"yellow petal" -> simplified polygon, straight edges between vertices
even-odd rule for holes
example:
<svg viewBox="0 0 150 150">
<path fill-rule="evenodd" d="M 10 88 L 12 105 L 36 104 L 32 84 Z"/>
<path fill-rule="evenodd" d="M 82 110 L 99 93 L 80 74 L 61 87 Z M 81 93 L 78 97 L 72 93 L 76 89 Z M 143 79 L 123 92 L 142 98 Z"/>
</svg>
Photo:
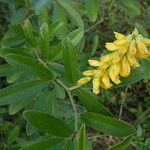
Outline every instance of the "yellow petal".
<svg viewBox="0 0 150 150">
<path fill-rule="evenodd" d="M 139 35 L 136 40 L 137 47 L 137 51 L 136 56 L 142 58 L 144 58 L 150 56 L 150 53 L 144 43 L 143 43 L 141 38 L 140 37 Z"/>
<path fill-rule="evenodd" d="M 143 42 L 146 46 L 150 46 L 150 39 L 145 38 L 144 37 Z"/>
<path fill-rule="evenodd" d="M 91 77 L 83 77 L 85 78 L 80 78 L 82 79 L 78 80 L 77 84 L 79 85 L 83 85 L 90 81 L 91 79 Z"/>
<path fill-rule="evenodd" d="M 101 69 L 105 70 L 110 66 L 111 62 L 112 61 L 104 63 L 101 67 L 98 68 Z"/>
<path fill-rule="evenodd" d="M 120 46 L 125 44 L 129 41 L 128 40 L 125 36 L 125 38 L 117 40 L 113 42 L 115 45 Z"/>
<path fill-rule="evenodd" d="M 118 63 L 122 58 L 123 54 L 122 54 L 118 52 L 118 53 L 115 54 L 115 56 L 112 61 L 113 64 Z"/>
<path fill-rule="evenodd" d="M 102 65 L 102 63 L 100 61 L 96 60 L 88 60 L 89 64 L 92 66 L 97 67 Z"/>
<path fill-rule="evenodd" d="M 95 95 L 99 94 L 100 90 L 99 91 L 100 86 L 100 82 L 99 78 L 94 78 L 92 82 L 93 82 L 93 93 L 97 94 Z"/>
<path fill-rule="evenodd" d="M 120 33 L 116 32 L 114 32 L 116 39 L 121 39 L 126 37 L 126 36 Z"/>
<path fill-rule="evenodd" d="M 83 74 L 85 76 L 91 76 L 95 75 L 95 70 L 86 70 L 88 71 L 84 71 Z"/>
<path fill-rule="evenodd" d="M 118 75 L 115 80 L 113 82 L 116 84 L 120 84 L 121 82 L 119 79 Z"/>
<path fill-rule="evenodd" d="M 116 64 L 111 65 L 108 72 L 110 77 L 112 81 L 116 81 L 116 77 L 119 75 L 120 69 L 121 64 L 120 63 L 116 63 Z"/>
<path fill-rule="evenodd" d="M 103 77 L 102 76 L 102 81 L 104 84 L 106 88 L 111 88 L 112 84 L 110 83 L 110 79 L 108 73 L 105 73 Z"/>
<path fill-rule="evenodd" d="M 100 59 L 101 62 L 107 62 L 113 59 L 113 55 L 112 54 L 109 54 L 102 56 Z"/>
<path fill-rule="evenodd" d="M 135 55 L 137 50 L 136 49 L 136 45 L 135 40 L 132 40 L 130 45 L 129 48 L 129 53 L 133 55 Z"/>
<path fill-rule="evenodd" d="M 120 71 L 120 75 L 123 77 L 125 77 L 129 76 L 130 72 L 130 64 L 126 56 L 124 56 L 121 63 Z"/>
<path fill-rule="evenodd" d="M 140 66 L 134 55 L 132 55 L 128 53 L 127 56 L 129 62 L 131 66 L 135 67 L 139 67 Z"/>
<path fill-rule="evenodd" d="M 117 50 L 117 46 L 113 43 L 109 43 L 109 42 L 105 44 L 105 46 L 108 50 L 112 51 Z"/>
</svg>

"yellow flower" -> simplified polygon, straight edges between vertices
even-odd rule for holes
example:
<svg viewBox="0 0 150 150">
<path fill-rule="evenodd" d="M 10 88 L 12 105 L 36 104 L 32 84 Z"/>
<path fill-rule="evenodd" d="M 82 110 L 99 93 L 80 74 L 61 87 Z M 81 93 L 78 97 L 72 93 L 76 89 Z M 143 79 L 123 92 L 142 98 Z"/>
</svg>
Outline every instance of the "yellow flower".
<svg viewBox="0 0 150 150">
<path fill-rule="evenodd" d="M 86 70 L 88 71 L 84 71 L 83 74 L 85 76 L 91 76 L 95 75 L 95 70 Z"/>
<path fill-rule="evenodd" d="M 97 67 L 102 65 L 102 63 L 97 60 L 88 60 L 89 64 L 92 66 Z"/>
<path fill-rule="evenodd" d="M 105 44 L 105 46 L 108 50 L 112 51 L 117 50 L 117 46 L 113 43 L 109 42 Z"/>
<path fill-rule="evenodd" d="M 78 80 L 77 84 L 79 85 L 83 85 L 90 81 L 92 78 L 90 77 L 83 77 L 85 78 L 80 78 L 82 79 Z"/>
<path fill-rule="evenodd" d="M 120 80 L 118 78 L 119 72 L 120 74 L 120 68 L 121 66 L 120 61 L 119 63 L 113 64 L 111 65 L 108 71 L 109 75 L 111 79 L 115 84 L 119 84 L 120 82 Z"/>
<path fill-rule="evenodd" d="M 150 39 L 144 38 L 143 37 L 143 42 L 146 46 L 150 46 Z"/>
<path fill-rule="evenodd" d="M 100 90 L 99 91 L 100 86 L 100 82 L 99 78 L 93 78 L 93 82 L 92 80 L 93 84 L 93 93 L 98 94 L 99 94 Z"/>
<path fill-rule="evenodd" d="M 119 39 L 117 40 L 125 38 L 126 36 L 120 33 L 116 32 L 114 32 L 116 39 Z"/>
<path fill-rule="evenodd" d="M 78 85 L 82 85 L 85 84 L 91 80 L 92 80 L 93 86 L 93 93 L 98 94 L 99 94 L 101 88 L 107 89 L 112 87 L 114 82 L 115 85 L 116 84 L 122 83 L 121 82 L 119 78 L 121 77 L 125 77 L 129 76 L 131 71 L 131 67 L 139 67 L 140 65 L 137 60 L 137 58 L 145 58 L 149 56 L 150 56 L 150 53 L 147 47 L 148 46 L 150 46 L 150 39 L 145 38 L 140 34 L 138 32 L 136 28 L 132 33 L 126 36 L 117 32 L 114 32 L 116 39 L 114 42 L 106 42 L 105 46 L 111 53 L 105 55 L 100 58 L 101 59 L 95 60 L 90 60 L 88 61 L 91 67 L 96 67 L 92 70 L 88 70 L 83 72 L 84 78 L 82 78 L 78 81 Z"/>
<path fill-rule="evenodd" d="M 124 56 L 121 62 L 120 73 L 120 74 L 122 77 L 126 77 L 129 76 L 130 72 L 130 64 L 126 56 Z"/>
</svg>

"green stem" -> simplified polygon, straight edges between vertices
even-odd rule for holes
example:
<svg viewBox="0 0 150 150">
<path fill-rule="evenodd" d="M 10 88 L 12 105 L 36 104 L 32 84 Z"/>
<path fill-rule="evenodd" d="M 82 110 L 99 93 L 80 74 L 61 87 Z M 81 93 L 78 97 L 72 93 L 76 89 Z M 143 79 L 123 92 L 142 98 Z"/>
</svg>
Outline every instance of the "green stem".
<svg viewBox="0 0 150 150">
<path fill-rule="evenodd" d="M 56 78 L 56 82 L 58 82 L 63 88 L 64 86 L 64 88 L 66 91 L 68 95 L 72 106 L 75 114 L 75 132 L 79 131 L 78 130 L 78 120 L 77 115 L 78 117 L 77 112 L 76 105 L 74 101 L 70 91 L 76 88 L 78 88 L 78 86 L 73 87 L 69 89 L 64 83 L 57 79 Z M 33 49 L 37 58 L 40 63 L 44 65 L 48 70 L 49 68 L 47 66 L 47 65 L 40 57 L 36 49 Z"/>
<path fill-rule="evenodd" d="M 66 91 L 68 95 L 73 108 L 75 115 L 75 132 L 79 131 L 78 130 L 78 123 L 77 112 L 76 105 L 73 98 L 69 89 L 64 83 L 57 79 L 56 78 L 57 83 L 59 83 L 63 88 L 64 86 L 64 88 Z"/>
<path fill-rule="evenodd" d="M 125 90 L 125 94 L 122 100 L 122 102 L 119 113 L 119 119 L 121 119 L 122 115 L 123 108 L 126 97 L 127 92 L 129 87 L 127 86 Z"/>
</svg>

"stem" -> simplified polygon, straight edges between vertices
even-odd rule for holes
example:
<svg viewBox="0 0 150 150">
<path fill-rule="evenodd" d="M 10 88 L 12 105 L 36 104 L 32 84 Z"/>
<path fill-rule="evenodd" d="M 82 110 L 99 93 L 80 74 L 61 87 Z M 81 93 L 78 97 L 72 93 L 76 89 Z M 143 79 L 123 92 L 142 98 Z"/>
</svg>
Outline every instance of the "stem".
<svg viewBox="0 0 150 150">
<path fill-rule="evenodd" d="M 75 115 L 75 132 L 79 131 L 78 130 L 78 121 L 76 120 L 78 120 L 77 116 L 77 112 L 76 105 L 74 101 L 70 91 L 68 87 L 63 83 L 59 80 L 57 79 L 56 78 L 57 83 L 59 83 L 63 88 L 64 86 L 64 88 L 66 91 L 68 95 L 73 108 Z"/>
<path fill-rule="evenodd" d="M 127 92 L 129 87 L 127 86 L 125 90 L 125 94 L 122 100 L 122 102 L 119 113 L 119 121 L 121 119 L 122 115 L 123 107 L 126 97 Z"/>
<path fill-rule="evenodd" d="M 78 88 L 78 86 L 73 87 L 69 89 L 64 83 L 57 79 L 56 78 L 56 82 L 58 82 L 63 88 L 64 86 L 64 88 L 66 91 L 68 95 L 72 106 L 75 114 L 75 132 L 79 131 L 78 130 L 78 124 L 77 121 L 78 123 L 77 118 L 78 120 L 77 116 L 77 112 L 76 105 L 74 101 L 70 91 L 76 88 Z M 37 50 L 35 49 L 33 49 L 37 58 L 40 63 L 44 65 L 47 69 L 49 69 L 46 64 L 40 57 L 38 54 Z"/>
<path fill-rule="evenodd" d="M 67 88 L 71 91 L 80 87 L 81 87 L 81 85 L 77 85 L 69 88 Z"/>
<path fill-rule="evenodd" d="M 90 27 L 85 30 L 85 34 L 86 33 L 93 29 L 98 25 L 103 22 L 103 19 L 100 20 L 96 23 L 94 24 Z"/>
</svg>

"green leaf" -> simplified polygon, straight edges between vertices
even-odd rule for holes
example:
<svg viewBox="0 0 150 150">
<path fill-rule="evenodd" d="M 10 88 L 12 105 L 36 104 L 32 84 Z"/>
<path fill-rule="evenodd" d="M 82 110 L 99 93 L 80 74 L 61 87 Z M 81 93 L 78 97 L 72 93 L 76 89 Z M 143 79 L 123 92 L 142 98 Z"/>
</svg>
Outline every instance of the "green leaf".
<svg viewBox="0 0 150 150">
<path fill-rule="evenodd" d="M 56 91 L 57 95 L 56 93 L 57 97 L 57 98 L 61 99 L 65 99 L 66 97 L 66 93 L 63 87 L 61 86 L 56 82 L 54 86 L 55 86 Z"/>
<path fill-rule="evenodd" d="M 33 126 L 36 128 L 38 128 L 40 131 L 55 135 L 56 136 L 62 137 L 66 137 L 70 136 L 71 132 L 71 130 L 65 123 L 65 122 L 53 116 L 46 113 L 44 113 L 36 111 L 28 110 L 30 111 L 25 111 L 24 114 L 25 119 Z"/>
<path fill-rule="evenodd" d="M 26 51 L 28 50 L 24 48 L 20 48 L 16 47 L 18 48 L 4 48 L 0 49 L 0 57 L 3 57 L 3 59 L 6 55 L 11 54 L 16 54 L 21 55 L 27 57 L 31 57 L 32 59 L 32 56 L 28 54 L 30 52 Z"/>
<path fill-rule="evenodd" d="M 117 85 L 114 85 L 113 89 L 114 88 L 122 87 L 133 84 L 143 79 L 144 78 L 142 68 L 141 67 L 137 69 L 133 69 L 129 77 L 125 78 L 123 78 L 121 79 L 121 83 Z"/>
<path fill-rule="evenodd" d="M 67 30 L 67 18 L 66 13 L 63 7 L 57 3 L 56 2 L 53 12 L 53 21 L 59 20 L 60 21 L 63 23 L 63 28 L 59 34 L 56 36 L 60 39 L 62 39 L 66 36 Z"/>
<path fill-rule="evenodd" d="M 24 70 L 29 70 L 33 73 L 34 73 L 41 78 L 45 79 L 49 79 L 51 80 L 53 79 L 53 75 L 52 72 L 41 64 L 30 58 L 15 54 L 9 54 L 6 56 L 6 60 L 9 64 L 18 69 L 22 70 L 26 69 Z"/>
<path fill-rule="evenodd" d="M 58 21 L 54 22 L 54 23 L 50 25 L 49 30 L 50 34 L 49 32 L 50 36 L 51 41 L 55 35 L 56 36 L 59 32 L 63 30 L 64 26 L 64 23 L 61 21 Z"/>
<path fill-rule="evenodd" d="M 13 13 L 11 13 L 11 17 L 10 22 L 13 24 L 18 24 L 22 22 L 27 16 L 28 12 L 28 10 L 22 7 L 23 8 L 16 9 L 18 10 L 13 11 Z"/>
<path fill-rule="evenodd" d="M 111 112 L 109 112 L 105 106 L 101 104 L 97 97 L 92 93 L 91 92 L 86 90 L 82 88 L 77 88 L 79 89 L 74 90 L 75 94 L 78 96 L 80 101 L 88 111 L 94 112 L 109 116 L 113 116 Z"/>
<path fill-rule="evenodd" d="M 144 79 L 150 79 L 150 68 L 149 70 L 150 63 L 150 59 L 146 58 L 148 59 L 143 59 L 141 62 L 141 66 L 143 71 Z"/>
<path fill-rule="evenodd" d="M 148 32 L 146 30 L 143 26 L 143 25 L 137 22 L 136 21 L 135 26 L 139 32 L 140 33 L 145 37 L 147 37 L 148 39 L 149 35 Z"/>
<path fill-rule="evenodd" d="M 0 90 L 0 106 L 14 103 L 20 101 L 20 100 L 28 98 L 36 94 L 41 91 L 41 90 L 47 86 L 48 86 L 48 81 L 46 80 L 35 80 L 33 81 L 23 82 L 15 84 Z"/>
<path fill-rule="evenodd" d="M 118 144 L 108 149 L 111 150 L 125 150 L 131 142 L 132 140 L 132 136 L 130 136 Z"/>
<path fill-rule="evenodd" d="M 6 38 L 2 40 L 2 45 L 6 47 L 16 47 L 21 45 L 25 43 L 25 38 L 21 35 L 16 35 L 18 36 L 14 36 Z"/>
<path fill-rule="evenodd" d="M 135 133 L 136 132 L 134 127 L 133 127 L 125 122 L 121 121 L 118 120 L 110 117 L 95 113 L 91 112 L 85 112 L 87 113 L 82 113 L 80 116 L 80 118 L 86 125 L 90 127 L 106 134 L 109 134 L 113 136 L 121 137 L 125 137 Z"/>
<path fill-rule="evenodd" d="M 68 35 L 71 40 L 73 45 L 76 46 L 77 46 L 83 37 L 84 35 L 84 30 L 82 28 L 78 28 L 80 29 L 77 29 L 73 31 Z"/>
<path fill-rule="evenodd" d="M 134 15 L 140 15 L 141 11 L 139 6 L 138 1 L 134 0 L 116 0 L 119 5 L 120 5 L 127 11 L 131 14 Z"/>
<path fill-rule="evenodd" d="M 7 143 L 8 145 L 12 145 L 13 143 L 16 139 L 19 134 L 20 128 L 17 126 L 12 129 L 10 131 L 7 138 Z"/>
<path fill-rule="evenodd" d="M 65 72 L 66 77 L 69 82 L 73 84 L 77 84 L 76 83 L 78 79 L 78 75 L 77 60 L 77 51 L 75 50 L 71 41 L 70 38 L 67 37 L 67 39 L 66 37 L 62 44 L 62 53 L 63 61 Z"/>
<path fill-rule="evenodd" d="M 35 1 L 34 1 L 33 5 L 35 10 L 37 14 L 41 13 L 42 11 L 48 7 L 52 0 L 37 0 Z"/>
<path fill-rule="evenodd" d="M 10 115 L 14 115 L 15 114 L 23 108 L 34 100 L 34 99 L 35 98 L 31 97 L 26 99 L 20 100 L 19 101 L 14 103 L 10 105 L 9 109 L 9 113 Z"/>
<path fill-rule="evenodd" d="M 32 29 L 33 31 L 32 26 L 29 19 L 26 19 L 23 27 L 24 33 L 24 34 L 30 43 L 31 45 L 35 45 L 35 40 L 33 36 Z"/>
<path fill-rule="evenodd" d="M 99 45 L 99 36 L 97 34 L 93 39 L 93 40 L 92 53 L 91 51 L 92 57 L 94 55 Z"/>
<path fill-rule="evenodd" d="M 52 46 L 50 47 L 50 51 L 49 60 L 54 61 L 59 59 L 60 57 L 61 59 L 61 43 L 57 44 L 56 46 Z"/>
<path fill-rule="evenodd" d="M 63 0 L 57 0 L 57 1 L 68 13 L 74 20 L 79 27 L 84 28 L 84 24 L 82 19 L 78 12 L 70 5 L 68 5 L 70 4 Z"/>
<path fill-rule="evenodd" d="M 91 0 L 93 1 L 89 0 L 83 0 L 85 1 L 85 5 L 88 16 L 90 20 L 90 21 L 95 22 L 97 18 L 99 5 L 99 0 Z"/>
<path fill-rule="evenodd" d="M 86 132 L 85 125 L 86 124 L 82 125 L 78 133 L 77 140 L 77 150 L 86 150 Z"/>
<path fill-rule="evenodd" d="M 17 71 L 16 70 L 16 69 L 11 66 L 7 64 L 2 64 L 4 65 L 0 65 L 0 77 L 6 76 L 11 74 Z"/>
<path fill-rule="evenodd" d="M 48 59 L 49 57 L 50 51 L 50 47 L 49 43 L 50 39 L 50 35 L 49 32 L 50 34 L 49 28 L 47 23 L 46 23 L 42 24 L 42 26 L 40 28 L 40 45 L 41 53 L 43 54 L 44 58 Z"/>
<path fill-rule="evenodd" d="M 37 131 L 38 130 L 29 123 L 27 123 L 26 126 L 26 134 L 29 136 L 33 134 L 33 133 Z"/>
<path fill-rule="evenodd" d="M 52 146 L 57 144 L 61 142 L 63 140 L 59 138 L 53 138 L 47 137 L 49 138 L 42 138 L 36 141 L 31 142 L 27 144 L 24 146 L 23 147 L 21 150 L 46 150 L 48 148 L 52 147 Z"/>
</svg>

